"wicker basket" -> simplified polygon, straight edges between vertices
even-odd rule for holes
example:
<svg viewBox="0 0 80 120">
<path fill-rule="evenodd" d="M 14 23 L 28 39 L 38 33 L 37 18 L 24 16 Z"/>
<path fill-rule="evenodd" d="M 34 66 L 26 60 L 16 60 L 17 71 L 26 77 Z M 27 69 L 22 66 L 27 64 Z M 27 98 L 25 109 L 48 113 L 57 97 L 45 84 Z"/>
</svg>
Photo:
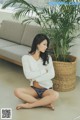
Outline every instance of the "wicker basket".
<svg viewBox="0 0 80 120">
<path fill-rule="evenodd" d="M 73 62 L 65 62 L 53 61 L 55 72 L 55 77 L 53 81 L 53 86 L 54 90 L 61 91 L 66 92 L 64 91 L 69 91 L 75 88 L 76 82 L 76 57 L 72 56 L 69 56 L 72 61 Z"/>
</svg>

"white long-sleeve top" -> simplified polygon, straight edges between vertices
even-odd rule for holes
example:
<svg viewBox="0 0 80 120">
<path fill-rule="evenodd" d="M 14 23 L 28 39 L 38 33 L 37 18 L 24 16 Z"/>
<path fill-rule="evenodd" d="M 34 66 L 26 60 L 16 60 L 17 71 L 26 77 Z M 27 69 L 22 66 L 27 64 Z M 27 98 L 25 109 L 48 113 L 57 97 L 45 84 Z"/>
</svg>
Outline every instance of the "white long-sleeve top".
<svg viewBox="0 0 80 120">
<path fill-rule="evenodd" d="M 52 77 L 53 79 L 55 75 L 52 59 L 50 55 L 49 56 L 49 63 L 47 65 L 43 65 L 43 62 L 41 58 L 39 60 L 35 60 L 32 55 L 28 54 L 29 55 L 24 55 L 22 58 L 23 71 L 26 78 L 26 79 L 30 80 L 30 86 L 33 86 L 33 81 L 37 81 L 39 84 L 41 86 L 48 89 L 53 86 Z"/>
</svg>

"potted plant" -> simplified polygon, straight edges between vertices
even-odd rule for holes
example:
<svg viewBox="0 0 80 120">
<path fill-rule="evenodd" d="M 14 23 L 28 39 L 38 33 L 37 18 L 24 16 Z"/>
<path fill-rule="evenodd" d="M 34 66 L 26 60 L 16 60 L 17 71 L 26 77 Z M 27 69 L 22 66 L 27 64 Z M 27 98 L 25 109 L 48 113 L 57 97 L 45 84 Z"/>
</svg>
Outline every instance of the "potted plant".
<svg viewBox="0 0 80 120">
<path fill-rule="evenodd" d="M 31 14 L 32 15 L 27 18 L 24 18 L 23 23 L 28 23 L 33 21 L 42 27 L 42 32 L 46 34 L 47 34 L 51 41 L 51 50 L 52 50 L 54 54 L 52 54 L 54 67 L 55 67 L 55 77 L 53 83 L 54 81 L 54 89 L 60 91 L 66 91 L 71 90 L 75 88 L 76 78 L 76 57 L 69 55 L 71 54 L 69 51 L 69 50 L 73 45 L 72 43 L 75 38 L 79 36 L 77 34 L 75 37 L 73 33 L 77 30 L 75 29 L 80 27 L 77 27 L 79 24 L 80 17 L 78 16 L 80 13 L 80 4 L 78 5 L 71 5 L 71 2 L 75 1 L 73 0 L 61 0 L 66 2 L 64 3 L 67 3 L 67 5 L 63 4 L 64 5 L 52 6 L 47 5 L 49 6 L 43 8 L 39 8 L 29 3 L 24 0 L 7 0 L 4 4 L 2 8 L 5 8 L 9 6 L 10 5 L 14 6 L 15 4 L 19 4 L 17 5 L 19 6 L 15 7 L 16 11 L 15 13 L 15 17 L 18 18 L 27 14 Z M 37 15 L 33 16 L 34 12 Z"/>
</svg>

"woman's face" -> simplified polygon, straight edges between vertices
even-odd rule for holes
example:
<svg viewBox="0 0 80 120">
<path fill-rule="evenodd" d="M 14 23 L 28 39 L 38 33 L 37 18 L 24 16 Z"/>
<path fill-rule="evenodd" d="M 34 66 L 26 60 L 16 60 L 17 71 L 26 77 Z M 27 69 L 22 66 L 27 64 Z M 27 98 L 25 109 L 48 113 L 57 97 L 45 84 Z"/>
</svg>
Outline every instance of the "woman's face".
<svg viewBox="0 0 80 120">
<path fill-rule="evenodd" d="M 45 40 L 41 42 L 41 43 L 37 45 L 39 51 L 44 53 L 46 51 L 47 47 L 47 40 L 45 38 Z"/>
</svg>

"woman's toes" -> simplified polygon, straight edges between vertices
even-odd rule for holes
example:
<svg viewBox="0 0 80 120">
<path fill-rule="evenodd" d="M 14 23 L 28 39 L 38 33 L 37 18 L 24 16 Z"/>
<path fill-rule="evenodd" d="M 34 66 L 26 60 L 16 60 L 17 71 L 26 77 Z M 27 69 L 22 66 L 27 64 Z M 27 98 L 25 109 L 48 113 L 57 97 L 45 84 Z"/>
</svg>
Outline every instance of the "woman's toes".
<svg viewBox="0 0 80 120">
<path fill-rule="evenodd" d="M 54 104 L 50 104 L 45 106 L 53 110 L 55 109 L 53 105 Z"/>
<path fill-rule="evenodd" d="M 49 105 L 52 107 L 50 107 L 53 111 L 55 108 L 53 104 L 52 104 Z"/>
<path fill-rule="evenodd" d="M 21 104 L 16 107 L 17 110 L 24 108 L 32 108 L 31 105 L 32 104 L 26 103 L 25 104 Z"/>
<path fill-rule="evenodd" d="M 55 110 L 55 107 L 53 106 L 50 107 L 52 108 L 50 109 Z"/>
<path fill-rule="evenodd" d="M 18 110 L 22 108 L 23 108 L 24 104 L 21 104 L 17 106 L 16 109 Z"/>
<path fill-rule="evenodd" d="M 18 110 L 22 108 L 19 106 L 16 107 L 17 111 Z"/>
</svg>

